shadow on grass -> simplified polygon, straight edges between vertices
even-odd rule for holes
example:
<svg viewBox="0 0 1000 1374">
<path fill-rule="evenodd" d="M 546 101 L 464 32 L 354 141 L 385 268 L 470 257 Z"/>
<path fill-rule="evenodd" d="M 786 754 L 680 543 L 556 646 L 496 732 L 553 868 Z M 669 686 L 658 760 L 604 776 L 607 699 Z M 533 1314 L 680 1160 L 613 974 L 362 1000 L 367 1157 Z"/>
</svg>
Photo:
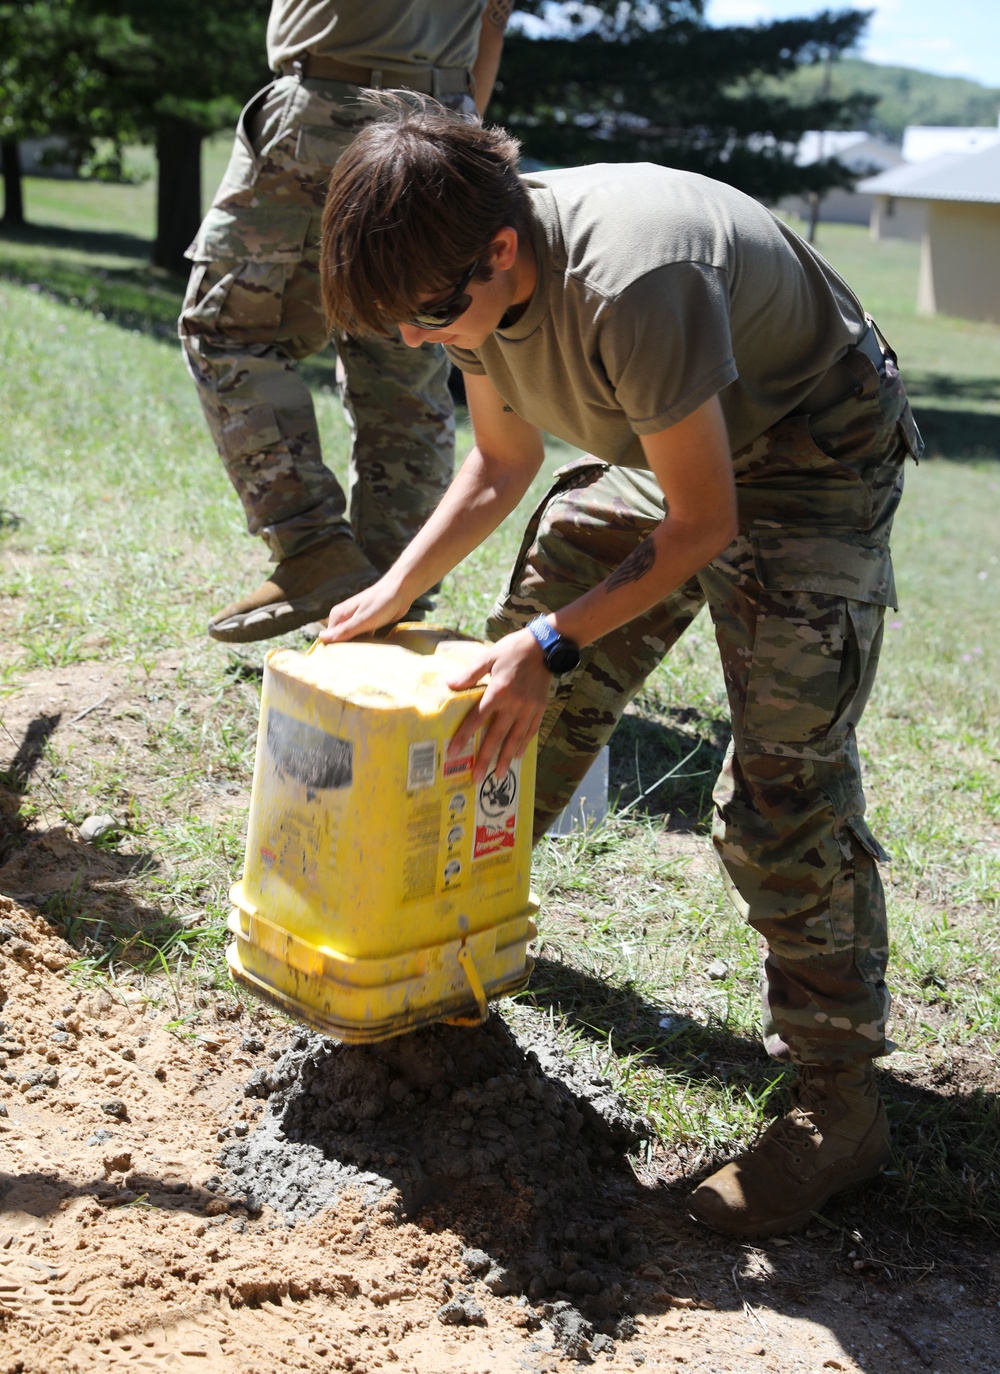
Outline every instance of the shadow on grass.
<svg viewBox="0 0 1000 1374">
<path fill-rule="evenodd" d="M 667 829 L 708 833 L 710 828 L 711 792 L 722 764 L 729 737 L 729 722 L 707 717 L 694 708 L 679 708 L 656 716 L 641 709 L 624 714 L 611 739 L 609 765 L 609 798 L 620 813 L 625 807 L 645 816 L 666 818 Z"/>
<path fill-rule="evenodd" d="M 914 414 L 925 443 L 925 458 L 943 457 L 956 462 L 968 461 L 1000 460 L 1000 415 L 993 415 L 979 411 L 946 409 L 915 405 Z"/>
<path fill-rule="evenodd" d="M 1000 1133 L 1000 1096 L 981 1086 L 949 1095 L 935 1087 L 896 1076 L 891 1056 L 880 1062 L 879 1079 L 892 1127 L 894 1158 L 892 1167 L 868 1195 L 896 1229 L 903 1214 L 906 1226 L 924 1241 L 932 1240 L 941 1226 L 955 1238 L 968 1229 L 1000 1238 L 1000 1194 L 996 1187 Z M 640 1058 L 644 1067 L 654 1067 L 688 1082 L 721 1082 L 737 1092 L 745 1086 L 759 1099 L 769 1083 L 791 1071 L 768 1056 L 759 1040 L 734 1034 L 721 1023 L 702 1022 L 666 1006 L 650 1002 L 629 983 L 619 987 L 563 961 L 538 957 L 528 990 L 517 999 L 560 1020 L 575 1037 L 610 1050 L 617 1058 Z"/>
<path fill-rule="evenodd" d="M 537 957 L 529 988 L 518 999 L 562 1020 L 573 1034 L 610 1049 L 617 1056 L 642 1056 L 642 1062 L 698 1079 L 718 1079 L 773 1077 L 776 1068 L 758 1040 L 735 1035 L 719 1023 L 701 1022 L 679 1013 L 673 1007 L 651 1003 L 629 983 L 619 986 L 594 976 L 565 961 Z"/>
<path fill-rule="evenodd" d="M 183 280 L 153 267 L 146 260 L 149 245 L 145 240 L 125 234 L 96 231 L 71 231 L 31 226 L 25 230 L 0 233 L 0 256 L 6 243 L 26 244 L 37 250 L 29 256 L 9 256 L 0 261 L 0 278 L 42 293 L 62 303 L 94 313 L 123 328 L 149 334 L 156 338 L 176 340 L 176 322 L 183 295 Z M 107 266 L 85 260 L 87 254 L 135 259 L 131 265 Z M 56 255 L 63 250 L 71 250 L 66 256 Z"/>
<path fill-rule="evenodd" d="M 0 278 L 40 292 L 62 303 L 88 311 L 117 326 L 177 345 L 177 321 L 183 301 L 186 279 L 150 265 L 150 240 L 138 236 L 114 231 L 65 229 L 51 226 L 28 225 L 21 229 L 0 231 Z M 335 358 L 331 349 L 295 365 L 311 387 L 335 387 Z M 33 254 L 3 259 L 5 243 L 31 247 Z M 88 254 L 96 258 L 120 257 L 133 260 L 130 265 L 109 266 L 87 261 Z"/>
<path fill-rule="evenodd" d="M 143 966 L 161 967 L 163 955 L 194 935 L 178 922 L 155 907 L 139 901 L 127 889 L 129 881 L 159 871 L 160 863 L 151 852 L 118 853 L 113 840 L 84 843 L 66 826 L 35 830 L 22 812 L 25 793 L 44 756 L 47 743 L 60 723 L 61 713 L 36 717 L 29 723 L 20 742 L 3 726 L 2 733 L 16 748 L 10 763 L 0 771 L 0 892 L 30 910 L 37 911 L 56 927 L 60 935 L 94 968 L 113 959 Z"/>
<path fill-rule="evenodd" d="M 990 377 L 966 377 L 937 373 L 920 373 L 906 376 L 906 389 L 911 401 L 915 403 L 929 397 L 941 400 L 962 400 L 974 403 L 985 404 L 1000 402 L 1000 378 Z"/>
<path fill-rule="evenodd" d="M 17 746 L 15 755 L 6 768 L 0 771 L 0 866 L 21 845 L 26 823 L 21 810 L 24 793 L 44 754 L 46 744 L 60 723 L 61 713 L 36 717 L 30 722 L 19 744 L 4 725 L 1 733 Z"/>
</svg>

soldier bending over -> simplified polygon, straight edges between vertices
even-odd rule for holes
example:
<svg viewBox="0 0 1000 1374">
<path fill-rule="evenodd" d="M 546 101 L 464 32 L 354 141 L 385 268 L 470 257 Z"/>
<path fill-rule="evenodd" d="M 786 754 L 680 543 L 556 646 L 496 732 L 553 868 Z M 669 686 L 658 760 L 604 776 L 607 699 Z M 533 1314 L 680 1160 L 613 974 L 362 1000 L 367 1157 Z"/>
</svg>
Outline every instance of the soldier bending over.
<svg viewBox="0 0 1000 1374">
<path fill-rule="evenodd" d="M 492 618 L 496 640 L 456 688 L 490 673 L 489 686 L 454 738 L 455 750 L 482 731 L 475 776 L 506 767 L 542 726 L 540 831 L 567 798 L 630 696 L 705 600 L 715 627 L 731 707 L 733 739 L 715 794 L 714 841 L 736 905 L 766 942 L 764 1036 L 769 1053 L 798 1067 L 791 1112 L 771 1126 L 756 1147 L 700 1184 L 690 1202 L 696 1218 L 731 1235 L 758 1236 L 798 1227 L 835 1192 L 874 1176 L 889 1158 L 889 1133 L 871 1062 L 885 1051 L 887 929 L 877 861 L 885 856 L 866 823 L 855 732 L 876 672 L 885 606 L 895 603 L 888 539 L 907 456 L 919 446 L 895 360 L 850 289 L 816 253 L 756 201 L 702 176 L 650 165 L 591 166 L 520 177 L 512 138 L 456 119 L 429 101 L 418 111 L 382 96 L 383 118 L 361 132 L 334 171 L 323 223 L 323 297 L 332 324 L 359 334 L 397 330 L 411 347 L 436 339 L 465 372 L 476 443 L 432 517 L 379 582 L 331 610 L 325 640 L 343 640 L 401 617 L 414 600 L 478 546 L 517 504 L 543 462 L 542 429 L 596 455 L 561 478 L 531 525 L 510 588 Z"/>
</svg>

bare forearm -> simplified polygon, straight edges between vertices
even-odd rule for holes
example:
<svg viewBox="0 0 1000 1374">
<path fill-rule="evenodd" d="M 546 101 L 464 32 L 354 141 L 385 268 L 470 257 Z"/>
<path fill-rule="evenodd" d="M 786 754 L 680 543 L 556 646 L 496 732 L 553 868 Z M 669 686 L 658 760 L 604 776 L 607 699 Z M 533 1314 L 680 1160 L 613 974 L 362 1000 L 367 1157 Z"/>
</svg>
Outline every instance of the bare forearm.
<svg viewBox="0 0 1000 1374">
<path fill-rule="evenodd" d="M 710 530 L 679 527 L 668 516 L 653 534 L 639 544 L 607 579 L 575 601 L 549 616 L 550 621 L 563 634 L 583 647 L 640 615 L 679 587 L 708 563 L 730 542 L 731 531 L 720 528 Z"/>
<path fill-rule="evenodd" d="M 505 28 L 513 7 L 513 0 L 487 0 L 481 27 L 479 48 L 473 67 L 473 76 L 475 84 L 475 102 L 480 115 L 484 114 L 494 88 L 503 47 Z"/>
<path fill-rule="evenodd" d="M 462 465 L 435 511 L 386 575 L 398 589 L 412 600 L 436 584 L 489 536 L 515 508 L 532 480 L 540 463 L 511 471 L 489 462 L 475 446 Z"/>
</svg>

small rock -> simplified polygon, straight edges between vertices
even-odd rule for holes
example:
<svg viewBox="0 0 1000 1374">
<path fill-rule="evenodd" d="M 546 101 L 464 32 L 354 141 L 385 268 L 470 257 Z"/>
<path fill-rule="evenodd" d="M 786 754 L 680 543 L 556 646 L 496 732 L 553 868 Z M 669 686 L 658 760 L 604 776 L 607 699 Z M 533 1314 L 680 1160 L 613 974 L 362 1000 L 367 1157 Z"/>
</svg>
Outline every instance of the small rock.
<svg viewBox="0 0 1000 1374">
<path fill-rule="evenodd" d="M 264 1042 L 255 1036 L 251 1035 L 247 1035 L 241 1038 L 241 1049 L 248 1053 L 259 1053 L 263 1051 L 265 1047 Z"/>
<path fill-rule="evenodd" d="M 717 958 L 711 962 L 706 971 L 707 977 L 713 981 L 721 981 L 726 979 L 729 975 L 729 966 L 723 959 Z"/>
<path fill-rule="evenodd" d="M 100 1103 L 101 1111 L 110 1116 L 122 1120 L 127 1118 L 127 1108 L 125 1103 L 121 1099 L 110 1098 Z"/>
<path fill-rule="evenodd" d="M 136 1058 L 135 1050 L 129 1047 L 126 1047 L 120 1051 L 120 1057 L 124 1060 L 130 1062 L 134 1062 Z"/>
<path fill-rule="evenodd" d="M 97 1146 L 103 1144 L 107 1141 L 114 1138 L 114 1133 L 101 1127 L 85 1140 L 85 1144 L 89 1146 Z"/>
<path fill-rule="evenodd" d="M 487 1326 L 486 1315 L 482 1308 L 470 1294 L 459 1293 L 439 1309 L 436 1315 L 441 1324 L 461 1326 L 470 1325 Z"/>
<path fill-rule="evenodd" d="M 569 1274 L 565 1281 L 566 1288 L 570 1293 L 595 1295 L 601 1292 L 601 1283 L 594 1273 L 585 1269 L 579 1269 Z"/>
<path fill-rule="evenodd" d="M 465 1248 L 460 1257 L 461 1261 L 470 1273 L 478 1276 L 486 1273 L 492 1268 L 492 1261 L 489 1255 L 481 1249 Z"/>
<path fill-rule="evenodd" d="M 501 1266 L 497 1266 L 488 1273 L 484 1281 L 486 1288 L 495 1296 L 502 1297 L 511 1295 L 517 1292 L 518 1285 L 513 1275 Z"/>
<path fill-rule="evenodd" d="M 594 1329 L 591 1323 L 575 1308 L 569 1302 L 558 1302 L 546 1311 L 546 1318 L 552 1328 L 557 1344 L 570 1359 L 583 1360 L 589 1355 L 591 1339 L 594 1335 Z"/>
<path fill-rule="evenodd" d="M 205 1216 L 216 1217 L 228 1212 L 229 1208 L 229 1203 L 223 1199 L 215 1198 L 207 1203 L 204 1209 Z"/>
<path fill-rule="evenodd" d="M 103 814 L 88 816 L 79 828 L 80 838 L 86 843 L 92 843 L 96 840 L 117 830 L 117 823 L 114 817 Z"/>
<path fill-rule="evenodd" d="M 103 1160 L 104 1169 L 108 1175 L 114 1172 L 127 1172 L 132 1166 L 132 1154 L 128 1151 L 124 1151 L 119 1154 L 105 1156 Z M 109 1137 L 111 1133 L 106 1133 Z"/>
<path fill-rule="evenodd" d="M 249 1123 L 242 1121 L 234 1123 L 233 1132 L 236 1137 L 242 1138 L 247 1136 L 249 1132 Z"/>
<path fill-rule="evenodd" d="M 270 1074 L 265 1069 L 257 1069 L 244 1084 L 243 1092 L 245 1097 L 267 1099 L 272 1091 L 272 1082 Z"/>
<path fill-rule="evenodd" d="M 606 1353 L 610 1358 L 615 1354 L 615 1342 L 611 1337 L 602 1333 L 595 1335 L 591 1341 L 591 1353 L 596 1354 Z"/>
<path fill-rule="evenodd" d="M 0 1118 L 8 1118 L 8 1110 L 5 1104 L 0 1103 Z"/>
<path fill-rule="evenodd" d="M 530 1302 L 535 1303 L 539 1302 L 546 1296 L 547 1290 L 547 1286 L 544 1279 L 539 1275 L 535 1275 L 530 1281 L 527 1288 L 527 1296 Z"/>
<path fill-rule="evenodd" d="M 38 1101 L 46 1097 L 48 1090 L 44 1085 L 37 1085 L 27 1089 L 24 1094 L 25 1102 L 33 1102 Z"/>
</svg>

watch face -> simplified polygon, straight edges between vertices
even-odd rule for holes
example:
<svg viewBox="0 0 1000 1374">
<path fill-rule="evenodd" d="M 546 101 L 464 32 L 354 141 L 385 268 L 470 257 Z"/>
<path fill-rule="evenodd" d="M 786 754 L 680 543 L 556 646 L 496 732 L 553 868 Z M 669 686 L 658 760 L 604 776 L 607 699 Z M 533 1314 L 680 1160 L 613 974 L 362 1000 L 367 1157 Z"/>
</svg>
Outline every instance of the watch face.
<svg viewBox="0 0 1000 1374">
<path fill-rule="evenodd" d="M 561 638 L 560 641 L 551 647 L 546 654 L 546 664 L 555 675 L 561 675 L 574 669 L 580 663 L 580 652 L 574 643 Z"/>
</svg>

